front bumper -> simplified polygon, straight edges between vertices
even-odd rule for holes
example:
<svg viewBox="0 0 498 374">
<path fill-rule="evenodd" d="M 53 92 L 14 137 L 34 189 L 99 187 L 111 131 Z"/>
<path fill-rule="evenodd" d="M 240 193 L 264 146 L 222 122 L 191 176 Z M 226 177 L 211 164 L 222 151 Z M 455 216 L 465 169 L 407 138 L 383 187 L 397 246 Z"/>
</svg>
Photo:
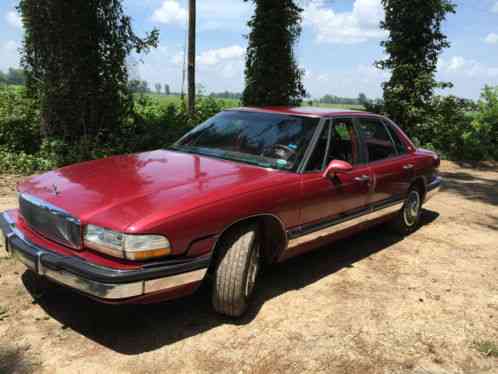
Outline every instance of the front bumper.
<svg viewBox="0 0 498 374">
<path fill-rule="evenodd" d="M 118 270 L 95 265 L 78 257 L 61 255 L 31 243 L 16 226 L 8 213 L 1 213 L 0 218 L 0 228 L 5 238 L 5 244 L 7 252 L 37 274 L 55 282 L 96 298 L 104 300 L 115 301 L 139 297 L 176 290 L 184 286 L 190 286 L 201 282 L 205 277 L 210 260 L 210 256 L 187 260 L 173 261 L 156 266 L 146 267 L 136 270 Z"/>
<path fill-rule="evenodd" d="M 432 182 L 428 184 L 424 202 L 426 202 L 433 198 L 441 189 L 442 185 L 442 178 L 440 177 L 436 177 Z"/>
</svg>

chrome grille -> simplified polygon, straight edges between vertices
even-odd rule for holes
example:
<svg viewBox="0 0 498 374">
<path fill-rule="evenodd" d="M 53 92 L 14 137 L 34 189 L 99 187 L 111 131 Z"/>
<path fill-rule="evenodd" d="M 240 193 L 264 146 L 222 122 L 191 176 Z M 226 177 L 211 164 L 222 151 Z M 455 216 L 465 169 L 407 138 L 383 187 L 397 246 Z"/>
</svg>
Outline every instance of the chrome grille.
<svg viewBox="0 0 498 374">
<path fill-rule="evenodd" d="M 76 249 L 81 249 L 81 226 L 79 220 L 73 217 L 63 210 L 32 196 L 25 194 L 21 194 L 19 200 L 20 212 L 24 219 L 32 229 L 48 239 L 52 240 L 66 246 Z"/>
</svg>

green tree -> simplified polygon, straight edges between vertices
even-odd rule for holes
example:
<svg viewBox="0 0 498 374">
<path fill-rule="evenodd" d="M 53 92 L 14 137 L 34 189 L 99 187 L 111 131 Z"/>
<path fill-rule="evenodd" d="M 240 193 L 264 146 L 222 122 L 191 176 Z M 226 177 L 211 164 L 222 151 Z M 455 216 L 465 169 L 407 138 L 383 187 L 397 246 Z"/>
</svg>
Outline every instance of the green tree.
<svg viewBox="0 0 498 374">
<path fill-rule="evenodd" d="M 169 84 L 164 84 L 164 89 L 165 95 L 169 96 L 171 93 L 170 87 Z"/>
<path fill-rule="evenodd" d="M 358 97 L 358 102 L 360 105 L 364 105 L 369 103 L 369 101 L 366 95 L 367 94 L 361 93 L 360 93 Z"/>
<path fill-rule="evenodd" d="M 6 77 L 8 84 L 17 85 L 24 85 L 26 81 L 25 73 L 23 69 L 21 69 L 9 68 Z"/>
<path fill-rule="evenodd" d="M 128 81 L 128 89 L 130 93 L 140 93 L 140 91 L 142 83 L 140 80 L 135 79 Z"/>
<path fill-rule="evenodd" d="M 21 69 L 9 68 L 7 72 L 8 73 L 2 73 L 4 72 L 0 71 L 0 84 L 15 85 L 24 85 L 26 81 L 25 73 L 23 69 Z"/>
<path fill-rule="evenodd" d="M 161 94 L 162 92 L 162 84 L 160 83 L 156 83 L 155 85 L 155 89 L 157 94 Z"/>
<path fill-rule="evenodd" d="M 305 95 L 304 87 L 302 82 L 303 72 L 297 65 L 294 53 L 294 46 L 301 33 L 301 17 L 302 9 L 296 5 L 295 0 L 251 0 L 256 4 L 255 13 L 248 24 L 250 28 L 249 41 L 247 50 L 245 76 L 246 85 L 242 100 L 244 105 L 257 106 L 282 105 L 299 105 Z"/>
<path fill-rule="evenodd" d="M 435 88 L 445 88 L 452 85 L 448 83 L 436 82 L 435 77 L 438 59 L 442 51 L 450 45 L 442 30 L 442 24 L 449 13 L 455 13 L 456 5 L 450 0 L 382 0 L 385 10 L 385 19 L 380 26 L 389 33 L 387 40 L 381 43 L 385 50 L 388 57 L 384 60 L 377 62 L 377 66 L 392 73 L 390 80 L 384 84 L 384 92 L 385 110 L 390 117 L 404 127 L 410 135 L 416 135 L 417 128 L 427 120 L 431 112 L 431 102 Z"/>
<path fill-rule="evenodd" d="M 481 94 L 481 98 L 478 103 L 479 109 L 472 124 L 472 131 L 467 132 L 464 136 L 465 148 L 472 148 L 474 151 L 474 159 L 491 159 L 498 160 L 498 87 L 485 86 Z"/>
<path fill-rule="evenodd" d="M 139 53 L 157 45 L 158 31 L 154 30 L 142 40 L 133 32 L 130 18 L 124 15 L 120 0 L 21 0 L 19 5 L 25 29 L 25 37 L 22 55 L 22 63 L 27 75 L 28 92 L 39 101 L 41 112 L 41 127 L 43 136 L 60 141 L 67 145 L 83 144 L 95 144 L 112 139 L 113 132 L 117 131 L 131 109 L 131 97 L 128 92 L 128 71 L 125 59 L 133 51 Z M 81 158 L 90 158 L 91 146 L 81 148 Z"/>
</svg>

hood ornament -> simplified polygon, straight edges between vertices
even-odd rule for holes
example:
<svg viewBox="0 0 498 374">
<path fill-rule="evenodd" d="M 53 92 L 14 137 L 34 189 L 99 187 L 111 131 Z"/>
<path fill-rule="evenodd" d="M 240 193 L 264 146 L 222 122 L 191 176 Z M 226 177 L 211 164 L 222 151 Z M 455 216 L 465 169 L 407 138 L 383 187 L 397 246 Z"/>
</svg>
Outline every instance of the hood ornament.
<svg viewBox="0 0 498 374">
<path fill-rule="evenodd" d="M 61 193 L 60 192 L 56 184 L 53 184 L 52 186 L 52 190 L 55 195 L 56 196 L 57 196 Z"/>
</svg>

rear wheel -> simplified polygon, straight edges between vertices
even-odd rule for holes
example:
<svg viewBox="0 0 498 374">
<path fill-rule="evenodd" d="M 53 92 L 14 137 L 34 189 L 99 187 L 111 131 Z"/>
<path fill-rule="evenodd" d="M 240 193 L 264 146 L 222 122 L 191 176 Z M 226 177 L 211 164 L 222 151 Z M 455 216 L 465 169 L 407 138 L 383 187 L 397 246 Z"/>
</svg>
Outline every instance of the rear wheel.
<svg viewBox="0 0 498 374">
<path fill-rule="evenodd" d="M 258 224 L 251 224 L 238 227 L 230 232 L 223 238 L 219 250 L 219 255 L 214 276 L 212 301 L 214 309 L 218 312 L 233 317 L 239 317 L 246 311 L 253 293 L 260 267 L 261 242 Z"/>
<path fill-rule="evenodd" d="M 409 192 L 402 209 L 401 210 L 393 221 L 393 225 L 397 232 L 403 235 L 407 235 L 413 232 L 418 228 L 420 224 L 420 220 L 422 203 L 422 196 L 419 189 L 413 187 Z"/>
</svg>

